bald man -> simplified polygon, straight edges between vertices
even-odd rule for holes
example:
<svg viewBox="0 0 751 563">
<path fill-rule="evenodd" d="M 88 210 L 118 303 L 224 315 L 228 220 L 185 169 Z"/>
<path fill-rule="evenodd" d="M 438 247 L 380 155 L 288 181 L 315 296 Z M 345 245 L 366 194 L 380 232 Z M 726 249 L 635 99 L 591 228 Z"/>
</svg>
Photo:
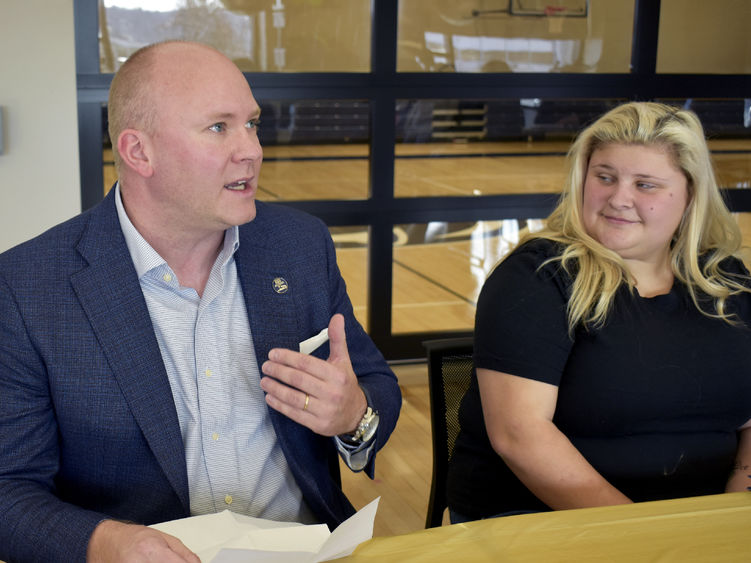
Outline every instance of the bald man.
<svg viewBox="0 0 751 563">
<path fill-rule="evenodd" d="M 355 512 L 337 482 L 339 456 L 352 470 L 374 475 L 374 457 L 394 429 L 402 400 L 396 378 L 353 314 L 328 230 L 321 221 L 297 211 L 256 201 L 262 153 L 258 137 L 260 109 L 241 71 L 221 53 L 205 45 L 176 41 L 147 46 L 131 56 L 113 78 L 109 102 L 109 125 L 119 180 L 101 204 L 0 256 L 0 558 L 9 561 L 199 561 L 179 540 L 145 526 L 158 522 L 227 509 L 256 517 L 335 526 Z M 299 351 L 308 342 L 312 351 Z"/>
</svg>

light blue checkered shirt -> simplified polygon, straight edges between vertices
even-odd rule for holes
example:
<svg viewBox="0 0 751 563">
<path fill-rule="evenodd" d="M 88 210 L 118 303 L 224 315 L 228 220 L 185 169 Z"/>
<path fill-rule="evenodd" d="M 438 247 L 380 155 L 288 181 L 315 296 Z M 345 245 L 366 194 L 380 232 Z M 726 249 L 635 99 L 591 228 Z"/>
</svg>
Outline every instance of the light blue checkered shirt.
<svg viewBox="0 0 751 563">
<path fill-rule="evenodd" d="M 192 516 L 228 509 L 246 515 L 274 520 L 312 523 L 316 521 L 306 504 L 285 459 L 270 419 L 259 380 L 260 374 L 255 354 L 244 300 L 233 255 L 239 245 L 238 227 L 226 230 L 223 248 L 212 269 L 202 297 L 192 288 L 181 287 L 174 272 L 133 226 L 124 209 L 118 184 L 116 202 L 120 224 L 140 282 L 168 376 L 177 412 L 185 449 Z"/>
</svg>

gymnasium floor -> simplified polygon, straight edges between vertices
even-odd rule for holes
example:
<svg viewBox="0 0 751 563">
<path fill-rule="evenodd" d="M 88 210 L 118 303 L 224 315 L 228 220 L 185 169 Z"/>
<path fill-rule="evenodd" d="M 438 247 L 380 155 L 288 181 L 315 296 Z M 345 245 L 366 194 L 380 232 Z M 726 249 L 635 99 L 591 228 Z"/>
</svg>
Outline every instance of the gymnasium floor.
<svg viewBox="0 0 751 563">
<path fill-rule="evenodd" d="M 353 473 L 344 464 L 340 463 L 343 489 L 354 506 L 359 509 L 380 496 L 374 528 L 374 536 L 385 536 L 402 534 L 424 529 L 432 474 L 432 448 L 426 364 L 421 363 L 392 366 L 399 379 L 403 397 L 403 405 L 396 428 L 386 445 L 377 455 L 375 480 L 370 480 L 364 473 Z M 443 521 L 448 522 L 446 514 Z"/>
</svg>

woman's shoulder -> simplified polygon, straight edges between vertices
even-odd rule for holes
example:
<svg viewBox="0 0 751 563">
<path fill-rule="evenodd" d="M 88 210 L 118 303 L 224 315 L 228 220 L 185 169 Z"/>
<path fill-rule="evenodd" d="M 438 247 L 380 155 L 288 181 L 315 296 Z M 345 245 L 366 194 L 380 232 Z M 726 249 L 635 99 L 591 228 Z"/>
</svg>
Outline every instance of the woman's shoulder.
<svg viewBox="0 0 751 563">
<path fill-rule="evenodd" d="M 557 264 L 556 259 L 563 253 L 563 248 L 561 244 L 546 238 L 534 238 L 523 243 L 514 249 L 505 260 L 501 262 L 502 266 L 506 261 L 510 264 L 518 264 L 522 263 L 532 265 L 536 268 L 550 263 L 551 259 Z"/>
<path fill-rule="evenodd" d="M 737 256 L 728 256 L 721 260 L 717 265 L 717 273 L 726 280 L 732 281 L 751 288 L 751 277 L 747 266 L 741 258 Z M 706 269 L 707 264 L 711 257 L 711 251 L 700 256 L 699 261 L 699 265 L 702 270 Z M 724 283 L 721 279 L 719 283 Z"/>
<path fill-rule="evenodd" d="M 524 279 L 524 285 L 529 286 L 533 279 L 546 283 L 553 279 L 563 290 L 570 282 L 570 278 L 557 258 L 561 255 L 563 248 L 561 244 L 545 238 L 536 238 L 524 242 L 516 248 L 504 259 L 500 263 L 491 274 L 490 278 L 498 281 L 502 279 Z"/>
<path fill-rule="evenodd" d="M 720 266 L 724 272 L 736 276 L 748 279 L 749 277 L 749 271 L 743 261 L 739 258 L 733 256 L 725 259 L 720 263 Z"/>
</svg>

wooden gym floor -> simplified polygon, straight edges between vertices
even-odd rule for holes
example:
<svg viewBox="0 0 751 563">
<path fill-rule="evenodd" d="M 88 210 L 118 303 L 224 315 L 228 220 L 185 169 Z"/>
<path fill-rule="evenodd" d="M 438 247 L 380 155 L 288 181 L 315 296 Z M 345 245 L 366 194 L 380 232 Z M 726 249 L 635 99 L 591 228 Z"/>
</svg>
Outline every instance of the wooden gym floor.
<svg viewBox="0 0 751 563">
<path fill-rule="evenodd" d="M 374 536 L 398 535 L 424 529 L 432 475 L 432 442 L 426 365 L 421 363 L 392 366 L 399 379 L 403 395 L 403 404 L 399 420 L 392 436 L 376 458 L 375 479 L 371 481 L 364 473 L 353 473 L 341 462 L 341 470 L 343 489 L 356 508 L 360 509 L 376 498 L 380 497 L 374 528 Z M 448 523 L 447 513 L 444 517 L 444 523 Z"/>
</svg>

